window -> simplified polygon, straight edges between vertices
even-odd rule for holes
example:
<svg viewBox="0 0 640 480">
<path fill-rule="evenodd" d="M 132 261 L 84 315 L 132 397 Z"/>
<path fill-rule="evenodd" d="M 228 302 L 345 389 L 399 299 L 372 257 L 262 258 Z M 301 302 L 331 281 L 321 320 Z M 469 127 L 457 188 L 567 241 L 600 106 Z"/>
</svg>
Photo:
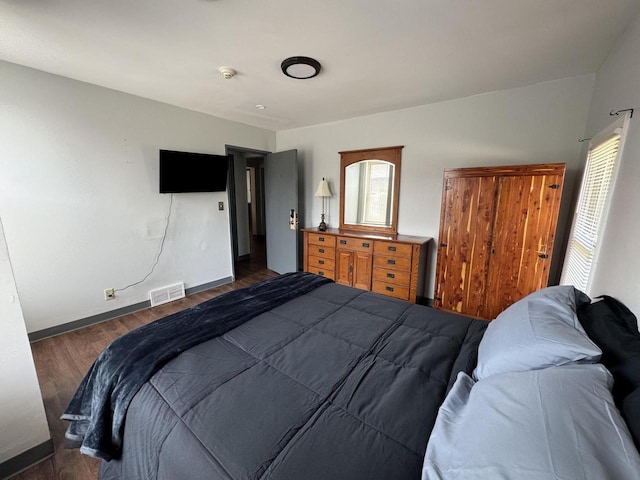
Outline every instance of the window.
<svg viewBox="0 0 640 480">
<path fill-rule="evenodd" d="M 346 186 L 344 197 L 345 201 L 344 213 L 345 223 L 367 226 L 373 226 L 388 227 L 392 222 L 391 218 L 394 205 L 394 188 L 395 168 L 394 164 L 383 160 L 373 159 L 368 159 L 354 162 L 344 167 L 344 178 Z"/>
<path fill-rule="evenodd" d="M 586 165 L 568 244 L 560 283 L 566 285 L 572 285 L 588 294 L 597 259 L 598 243 L 602 233 L 608 208 L 610 194 L 613 188 L 613 183 L 616 167 L 620 154 L 624 119 L 617 122 L 596 137 L 590 142 L 587 158 Z"/>
<path fill-rule="evenodd" d="M 392 193 L 393 183 L 393 165 L 387 162 L 374 160 L 367 163 L 364 173 L 365 179 L 364 184 L 366 189 L 363 212 L 361 219 L 361 223 L 372 225 L 388 225 L 390 220 L 391 207 L 392 207 L 389 197 Z"/>
</svg>

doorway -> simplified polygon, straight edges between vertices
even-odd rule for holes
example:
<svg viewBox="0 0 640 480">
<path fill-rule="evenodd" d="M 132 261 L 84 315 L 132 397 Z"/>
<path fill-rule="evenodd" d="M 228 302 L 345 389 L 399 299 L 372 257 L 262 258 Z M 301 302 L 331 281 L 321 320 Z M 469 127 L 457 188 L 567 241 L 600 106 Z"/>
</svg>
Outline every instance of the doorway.
<svg viewBox="0 0 640 480">
<path fill-rule="evenodd" d="M 234 263 L 234 278 L 238 280 L 262 270 L 266 270 L 266 234 L 264 184 L 264 163 L 267 152 L 226 145 L 226 154 L 231 156 L 229 172 L 229 206 L 230 226 L 232 241 L 232 251 Z"/>
</svg>

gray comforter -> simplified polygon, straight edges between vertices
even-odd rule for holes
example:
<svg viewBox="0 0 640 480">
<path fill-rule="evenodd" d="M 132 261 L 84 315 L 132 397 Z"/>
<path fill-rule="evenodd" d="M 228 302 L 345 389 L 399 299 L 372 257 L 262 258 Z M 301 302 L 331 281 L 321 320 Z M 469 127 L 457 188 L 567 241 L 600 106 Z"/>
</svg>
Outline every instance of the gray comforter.
<svg viewBox="0 0 640 480">
<path fill-rule="evenodd" d="M 440 405 L 459 371 L 471 372 L 476 362 L 476 350 L 487 323 L 330 283 L 287 302 L 219 336 L 187 350 L 161 368 L 134 396 L 126 417 L 122 458 L 102 463 L 101 478 L 107 480 L 156 479 L 160 480 L 223 479 L 314 479 L 385 480 L 419 478 L 426 445 Z"/>
<path fill-rule="evenodd" d="M 296 272 L 279 276 L 248 287 L 230 292 L 133 330 L 118 338 L 102 351 L 81 383 L 61 418 L 70 422 L 66 434 L 69 447 L 79 447 L 82 453 L 107 460 L 119 457 L 121 453 L 123 425 L 130 402 L 143 384 L 164 364 L 184 351 L 205 341 L 222 335 L 256 316 L 328 282 L 325 278 L 313 274 Z"/>
</svg>

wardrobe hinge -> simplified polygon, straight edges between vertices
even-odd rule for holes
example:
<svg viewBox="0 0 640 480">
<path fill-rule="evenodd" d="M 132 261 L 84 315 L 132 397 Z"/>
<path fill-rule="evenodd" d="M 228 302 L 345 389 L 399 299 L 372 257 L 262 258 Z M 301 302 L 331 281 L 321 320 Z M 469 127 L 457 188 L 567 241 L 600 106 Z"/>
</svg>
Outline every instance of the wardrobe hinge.
<svg viewBox="0 0 640 480">
<path fill-rule="evenodd" d="M 450 185 L 446 185 L 444 188 L 444 190 L 449 191 L 447 190 L 452 190 L 453 188 L 454 187 Z"/>
<path fill-rule="evenodd" d="M 446 243 L 440 243 L 440 245 L 438 246 L 443 247 L 447 247 L 448 244 Z"/>
</svg>

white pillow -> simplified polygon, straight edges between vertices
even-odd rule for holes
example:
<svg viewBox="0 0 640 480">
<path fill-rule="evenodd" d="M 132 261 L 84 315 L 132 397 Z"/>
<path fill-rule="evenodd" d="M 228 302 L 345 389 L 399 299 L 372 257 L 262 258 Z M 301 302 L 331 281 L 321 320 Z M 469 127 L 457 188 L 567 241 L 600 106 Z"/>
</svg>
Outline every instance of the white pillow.
<svg viewBox="0 0 640 480">
<path fill-rule="evenodd" d="M 439 411 L 426 451 L 422 475 L 423 480 L 445 479 L 450 480 L 480 479 L 529 480 L 568 479 L 575 480 L 640 479 L 640 458 L 626 426 L 614 404 L 610 391 L 612 377 L 603 365 L 575 365 L 532 371 L 506 373 L 475 382 L 462 371 Z"/>
<path fill-rule="evenodd" d="M 579 302 L 589 302 L 589 298 L 571 286 L 556 286 L 543 289 L 531 294 L 510 306 L 489 324 L 478 348 L 478 364 L 474 372 L 474 378 L 479 379 L 504 372 L 533 370 L 573 363 L 594 363 L 599 361 L 602 352 L 587 336 L 576 315 L 576 295 Z"/>
</svg>

